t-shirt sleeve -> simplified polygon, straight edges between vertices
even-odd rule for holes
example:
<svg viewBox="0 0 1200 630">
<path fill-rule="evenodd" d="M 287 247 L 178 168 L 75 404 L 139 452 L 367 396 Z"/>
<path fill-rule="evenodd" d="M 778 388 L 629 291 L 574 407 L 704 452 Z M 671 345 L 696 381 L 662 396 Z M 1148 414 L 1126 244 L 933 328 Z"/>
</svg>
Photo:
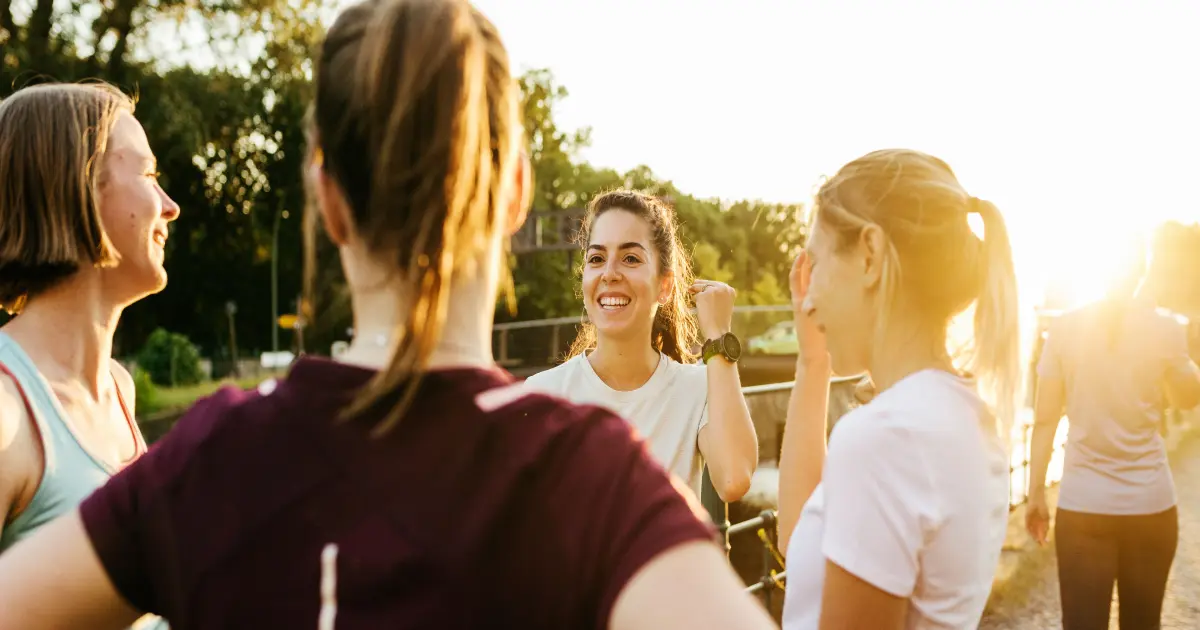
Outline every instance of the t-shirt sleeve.
<svg viewBox="0 0 1200 630">
<path fill-rule="evenodd" d="M 662 553 L 680 544 L 695 541 L 716 542 L 716 530 L 690 491 L 680 485 L 652 457 L 624 420 L 606 411 L 588 407 L 587 416 L 572 440 L 573 446 L 559 486 L 557 511 L 570 555 L 580 554 L 574 561 L 587 568 L 584 579 L 590 581 L 596 609 L 595 628 L 606 629 L 614 604 L 627 583 L 649 562 Z"/>
<path fill-rule="evenodd" d="M 190 457 L 204 441 L 234 393 L 222 392 L 198 404 L 182 417 L 170 431 L 144 455 L 122 470 L 82 502 L 79 509 L 86 532 L 101 562 L 118 592 L 138 610 L 161 615 L 168 613 L 169 602 L 164 590 L 177 583 L 172 567 L 176 566 L 171 534 L 172 491 L 175 481 L 185 472 Z"/>
<path fill-rule="evenodd" d="M 891 426 L 881 417 L 860 417 L 858 422 L 840 424 L 837 440 L 831 441 L 824 472 L 825 522 L 822 546 L 824 556 L 848 572 L 882 590 L 899 597 L 912 596 L 919 569 L 918 557 L 927 531 L 935 517 L 932 484 L 928 460 L 920 455 L 920 446 L 905 428 Z"/>
</svg>

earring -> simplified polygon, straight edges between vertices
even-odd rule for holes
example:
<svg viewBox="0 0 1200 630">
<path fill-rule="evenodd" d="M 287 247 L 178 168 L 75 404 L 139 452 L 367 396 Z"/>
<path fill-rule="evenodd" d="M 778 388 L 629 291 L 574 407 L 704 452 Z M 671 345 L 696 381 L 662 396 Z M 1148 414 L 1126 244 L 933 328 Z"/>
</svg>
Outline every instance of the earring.
<svg viewBox="0 0 1200 630">
<path fill-rule="evenodd" d="M 11 305 L 6 304 L 0 306 L 4 310 L 11 316 L 19 315 L 25 307 L 27 300 L 27 294 L 20 294 Z"/>
</svg>

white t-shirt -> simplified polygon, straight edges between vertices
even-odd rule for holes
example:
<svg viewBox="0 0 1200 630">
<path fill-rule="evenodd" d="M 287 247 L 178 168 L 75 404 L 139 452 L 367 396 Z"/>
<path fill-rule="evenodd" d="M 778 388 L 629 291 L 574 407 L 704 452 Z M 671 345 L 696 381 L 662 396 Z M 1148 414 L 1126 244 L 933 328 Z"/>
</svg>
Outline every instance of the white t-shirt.
<svg viewBox="0 0 1200 630">
<path fill-rule="evenodd" d="M 990 592 L 1007 528 L 1009 482 L 1008 459 L 989 412 L 970 382 L 936 369 L 913 373 L 840 420 L 831 436 L 822 480 L 804 507 L 787 551 L 787 585 L 782 623 L 785 630 L 816 630 L 819 625 L 826 559 L 877 588 L 910 601 L 906 629 L 976 629 Z"/>
<path fill-rule="evenodd" d="M 1119 331 L 1113 336 L 1105 309 L 1112 306 L 1101 302 L 1064 314 L 1051 326 L 1039 365 L 1040 377 L 1063 379 L 1066 389 L 1066 410 L 1070 422 L 1057 507 L 1078 512 L 1115 515 L 1155 514 L 1176 505 L 1176 496 L 1164 441 L 1159 432 L 1166 406 L 1165 383 L 1191 373 L 1185 326 L 1147 302 L 1131 301 L 1126 304 Z"/>
<path fill-rule="evenodd" d="M 699 498 L 703 463 L 698 451 L 698 433 L 707 423 L 707 372 L 704 364 L 681 364 L 662 354 L 654 374 L 638 390 L 618 391 L 605 384 L 596 373 L 583 353 L 556 367 L 529 377 L 526 382 L 535 389 L 580 404 L 593 404 L 604 407 L 626 419 L 647 442 L 652 454 L 662 466 L 685 482 Z"/>
</svg>

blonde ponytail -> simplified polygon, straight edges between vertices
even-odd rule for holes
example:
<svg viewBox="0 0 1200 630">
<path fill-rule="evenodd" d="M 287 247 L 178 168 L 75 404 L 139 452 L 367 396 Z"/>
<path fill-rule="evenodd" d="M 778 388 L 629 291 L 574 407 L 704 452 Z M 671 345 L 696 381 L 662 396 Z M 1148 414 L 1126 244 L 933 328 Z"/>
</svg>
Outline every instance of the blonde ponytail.
<svg viewBox="0 0 1200 630">
<path fill-rule="evenodd" d="M 975 305 L 974 322 L 974 345 L 969 366 L 978 380 L 981 392 L 994 406 L 1001 435 L 1007 437 L 1007 430 L 1014 421 L 1019 373 L 1019 333 L 1017 284 L 1010 241 L 1004 218 L 996 206 L 989 202 L 971 198 L 968 211 L 979 214 L 985 231 L 981 246 L 981 290 Z"/>
</svg>

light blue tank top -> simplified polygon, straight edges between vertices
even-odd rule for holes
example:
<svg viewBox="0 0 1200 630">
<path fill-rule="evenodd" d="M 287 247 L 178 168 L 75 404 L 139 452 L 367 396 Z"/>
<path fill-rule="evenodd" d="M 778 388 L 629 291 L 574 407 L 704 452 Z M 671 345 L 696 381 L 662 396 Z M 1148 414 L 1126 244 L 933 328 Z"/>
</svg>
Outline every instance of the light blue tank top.
<svg viewBox="0 0 1200 630">
<path fill-rule="evenodd" d="M 39 434 L 44 454 L 44 468 L 41 480 L 31 502 L 11 523 L 7 523 L 0 534 L 0 554 L 55 518 L 71 511 L 118 471 L 89 452 L 81 445 L 64 418 L 64 411 L 50 386 L 21 347 L 6 334 L 0 330 L 0 372 L 5 372 L 16 382 Z M 156 618 L 147 618 L 135 625 L 136 630 L 167 629 L 166 621 Z M 139 456 L 146 448 L 142 435 L 133 419 L 127 416 Z M 122 399 L 122 407 L 129 412 Z"/>
</svg>

